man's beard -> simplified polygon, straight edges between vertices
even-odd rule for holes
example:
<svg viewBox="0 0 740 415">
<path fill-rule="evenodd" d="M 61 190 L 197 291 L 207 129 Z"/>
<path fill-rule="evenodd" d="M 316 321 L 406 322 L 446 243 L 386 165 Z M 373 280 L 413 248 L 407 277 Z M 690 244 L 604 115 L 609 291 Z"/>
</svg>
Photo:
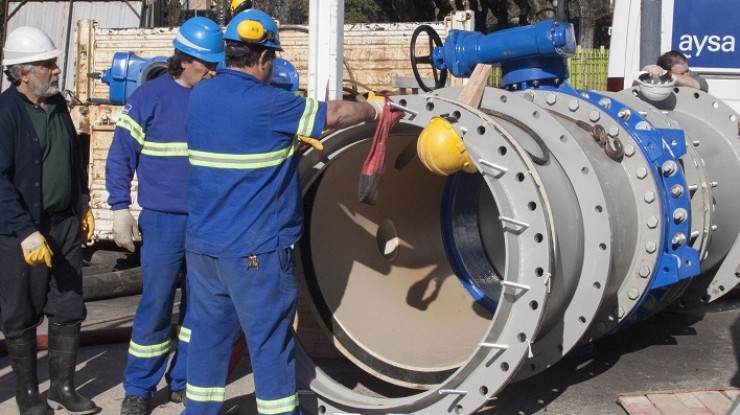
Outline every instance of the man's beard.
<svg viewBox="0 0 740 415">
<path fill-rule="evenodd" d="M 48 83 L 44 83 L 37 78 L 34 74 L 29 74 L 30 81 L 29 84 L 29 88 L 35 96 L 43 98 L 47 98 L 59 93 L 58 81 L 58 77 L 53 77 Z"/>
</svg>

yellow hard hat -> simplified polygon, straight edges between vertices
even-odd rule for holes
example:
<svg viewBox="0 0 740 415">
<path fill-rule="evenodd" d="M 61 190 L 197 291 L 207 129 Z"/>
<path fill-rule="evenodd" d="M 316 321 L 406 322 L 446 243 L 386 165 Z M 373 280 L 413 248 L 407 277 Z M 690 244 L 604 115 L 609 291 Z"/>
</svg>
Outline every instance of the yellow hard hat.
<svg viewBox="0 0 740 415">
<path fill-rule="evenodd" d="M 446 176 L 456 172 L 462 170 L 468 173 L 475 173 L 477 170 L 472 162 L 461 137 L 448 120 L 439 116 L 435 116 L 430 121 L 428 125 L 424 128 L 419 136 L 417 143 L 417 152 L 421 161 L 427 169 L 436 174 Z"/>
<path fill-rule="evenodd" d="M 230 6 L 230 12 L 232 17 L 241 11 L 251 8 L 253 4 L 252 0 L 232 0 Z"/>
</svg>

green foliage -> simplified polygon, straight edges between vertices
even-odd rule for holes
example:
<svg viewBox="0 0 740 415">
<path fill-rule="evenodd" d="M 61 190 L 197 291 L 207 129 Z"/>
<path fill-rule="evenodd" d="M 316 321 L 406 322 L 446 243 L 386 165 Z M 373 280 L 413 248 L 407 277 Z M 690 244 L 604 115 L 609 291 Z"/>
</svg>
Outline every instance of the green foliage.
<svg viewBox="0 0 740 415">
<path fill-rule="evenodd" d="M 378 5 L 376 1 L 370 0 L 345 0 L 345 23 L 356 23 L 379 22 L 387 21 L 388 17 L 384 11 Z"/>
</svg>

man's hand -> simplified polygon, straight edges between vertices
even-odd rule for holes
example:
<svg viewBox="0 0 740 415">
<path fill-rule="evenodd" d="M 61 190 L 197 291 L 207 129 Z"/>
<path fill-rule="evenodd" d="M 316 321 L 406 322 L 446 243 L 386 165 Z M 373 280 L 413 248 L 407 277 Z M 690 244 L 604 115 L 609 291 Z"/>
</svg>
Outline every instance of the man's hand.
<svg viewBox="0 0 740 415">
<path fill-rule="evenodd" d="M 375 120 L 379 119 L 387 102 L 387 97 L 383 96 L 376 95 L 372 90 L 368 95 L 367 102 L 374 107 L 376 111 Z"/>
<path fill-rule="evenodd" d="M 653 64 L 654 65 L 648 65 L 643 68 L 642 71 L 647 72 L 652 78 L 656 78 L 660 76 L 665 74 L 667 71 L 661 67 Z"/>
<path fill-rule="evenodd" d="M 81 197 L 81 217 L 80 221 L 81 231 L 81 239 L 83 244 L 84 244 L 90 241 L 93 235 L 95 228 L 95 224 L 94 217 L 90 208 L 89 203 L 89 198 L 86 194 Z"/>
<path fill-rule="evenodd" d="M 48 268 L 52 268 L 52 258 L 53 254 L 44 237 L 38 230 L 30 235 L 21 242 L 21 246 L 25 261 L 31 266 L 35 266 L 39 264 L 44 263 Z"/>
<path fill-rule="evenodd" d="M 113 234 L 116 245 L 131 252 L 135 251 L 134 241 L 140 241 L 140 234 L 137 223 L 133 216 L 128 209 L 113 210 Z"/>
</svg>

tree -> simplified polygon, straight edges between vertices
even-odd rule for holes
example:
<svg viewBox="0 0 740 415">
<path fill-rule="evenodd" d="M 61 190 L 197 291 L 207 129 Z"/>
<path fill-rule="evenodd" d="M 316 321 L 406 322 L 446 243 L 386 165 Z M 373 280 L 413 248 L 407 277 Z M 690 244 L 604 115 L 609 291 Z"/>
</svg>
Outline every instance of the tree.
<svg viewBox="0 0 740 415">
<path fill-rule="evenodd" d="M 556 0 L 345 0 L 345 23 L 380 23 L 440 21 L 451 12 L 468 8 L 476 12 L 475 30 L 485 33 L 519 25 L 525 25 L 544 20 L 556 18 Z M 585 47 L 593 47 L 595 21 L 611 14 L 611 0 L 561 0 L 568 1 L 568 20 L 574 24 L 578 35 L 578 42 Z M 254 7 L 265 11 L 275 17 L 283 24 L 307 24 L 309 0 L 254 0 Z"/>
</svg>

